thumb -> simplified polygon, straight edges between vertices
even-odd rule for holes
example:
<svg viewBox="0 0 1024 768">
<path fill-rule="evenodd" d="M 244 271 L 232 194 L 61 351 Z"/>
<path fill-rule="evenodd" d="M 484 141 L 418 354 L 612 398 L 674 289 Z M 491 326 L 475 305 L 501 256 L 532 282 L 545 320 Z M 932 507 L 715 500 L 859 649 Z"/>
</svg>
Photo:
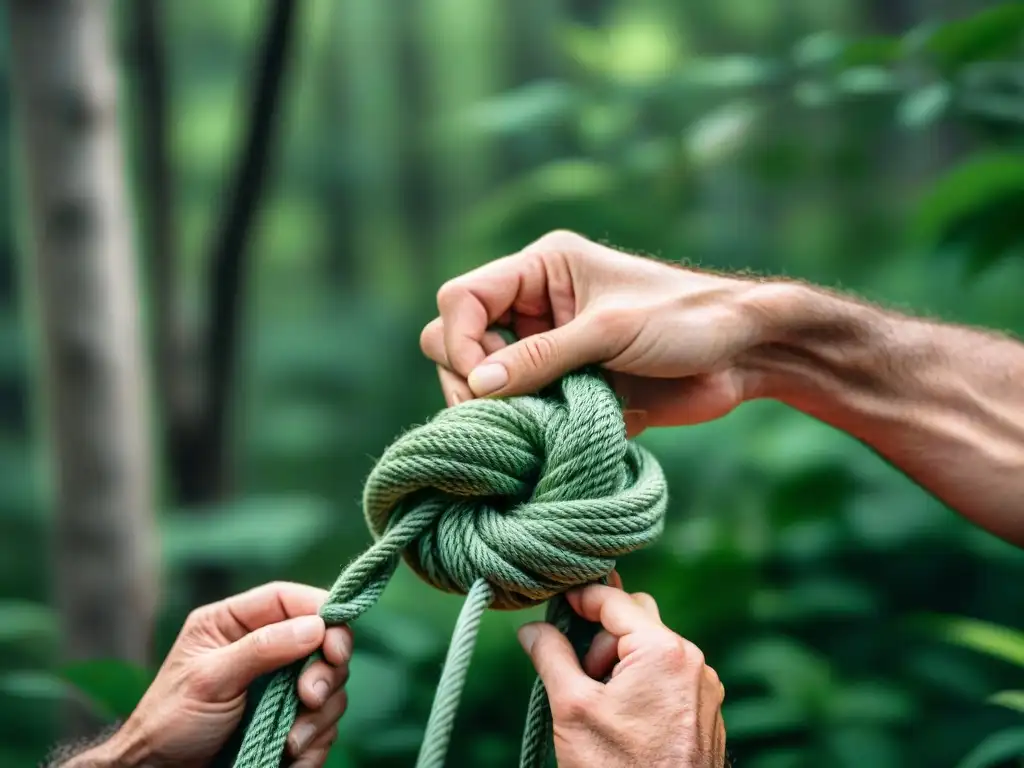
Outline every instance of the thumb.
<svg viewBox="0 0 1024 768">
<path fill-rule="evenodd" d="M 504 396 L 525 394 L 537 391 L 567 373 L 588 364 L 602 361 L 608 357 L 607 339 L 593 324 L 583 317 L 578 317 L 571 322 L 544 332 L 528 336 L 493 353 L 469 373 L 468 384 L 475 397 L 494 395 Z"/>
<path fill-rule="evenodd" d="M 582 669 L 576 654 L 567 638 L 552 625 L 544 622 L 536 622 L 523 625 L 518 631 L 519 641 L 529 656 L 538 675 L 551 696 L 556 697 L 559 693 L 582 684 L 589 684 L 593 682 Z"/>
<path fill-rule="evenodd" d="M 326 631 L 323 619 L 315 615 L 307 615 L 260 627 L 233 643 L 217 651 L 219 657 L 212 666 L 220 671 L 222 690 L 229 696 L 238 696 L 261 675 L 274 671 L 311 654 L 322 645 Z"/>
</svg>

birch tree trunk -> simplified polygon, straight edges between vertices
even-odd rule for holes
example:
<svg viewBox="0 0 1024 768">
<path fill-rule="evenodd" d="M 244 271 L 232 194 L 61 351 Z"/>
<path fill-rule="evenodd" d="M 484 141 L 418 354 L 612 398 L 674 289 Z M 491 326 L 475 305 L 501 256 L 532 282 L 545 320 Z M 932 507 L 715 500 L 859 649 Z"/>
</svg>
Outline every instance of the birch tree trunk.
<svg viewBox="0 0 1024 768">
<path fill-rule="evenodd" d="M 109 3 L 102 0 L 14 0 L 9 6 L 13 78 L 20 157 L 26 181 L 32 263 L 42 317 L 46 414 L 55 478 L 55 591 L 62 621 L 62 653 L 66 660 L 112 657 L 137 662 L 146 661 L 154 610 L 156 561 L 153 538 L 150 448 L 147 435 L 146 382 L 130 221 L 118 121 L 117 78 L 112 53 Z"/>
</svg>

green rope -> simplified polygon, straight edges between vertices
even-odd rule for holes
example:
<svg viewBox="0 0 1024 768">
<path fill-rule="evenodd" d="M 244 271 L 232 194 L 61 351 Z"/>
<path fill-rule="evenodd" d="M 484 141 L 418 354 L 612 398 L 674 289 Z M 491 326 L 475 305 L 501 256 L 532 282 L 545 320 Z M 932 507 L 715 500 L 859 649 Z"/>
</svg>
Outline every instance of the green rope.
<svg viewBox="0 0 1024 768">
<path fill-rule="evenodd" d="M 547 620 L 566 633 L 581 657 L 597 628 L 577 618 L 561 595 L 569 588 L 604 580 L 615 565 L 615 558 L 649 544 L 661 533 L 667 498 L 666 485 L 660 466 L 645 450 L 627 440 L 618 400 L 603 379 L 595 373 L 570 374 L 540 396 L 475 400 L 444 410 L 429 422 L 403 435 L 385 451 L 367 480 L 363 500 L 365 518 L 376 542 L 340 574 L 320 612 L 327 625 L 350 624 L 377 602 L 402 558 L 423 580 L 444 591 L 468 595 L 455 628 L 416 768 L 442 767 L 482 616 L 488 608 L 504 610 L 527 608 L 548 601 Z M 296 682 L 308 659 L 276 674 L 259 701 L 234 764 L 237 768 L 277 768 L 298 709 Z M 521 750 L 521 768 L 544 766 L 550 753 L 551 719 L 546 691 L 538 679 L 531 694 Z"/>
</svg>

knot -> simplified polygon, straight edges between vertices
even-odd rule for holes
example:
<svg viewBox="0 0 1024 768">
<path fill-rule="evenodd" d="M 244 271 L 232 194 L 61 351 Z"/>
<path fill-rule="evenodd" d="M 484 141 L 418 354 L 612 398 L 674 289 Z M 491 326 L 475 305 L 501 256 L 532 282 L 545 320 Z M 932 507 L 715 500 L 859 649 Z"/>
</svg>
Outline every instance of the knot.
<svg viewBox="0 0 1024 768">
<path fill-rule="evenodd" d="M 530 606 L 606 576 L 619 556 L 649 544 L 661 533 L 667 498 L 665 479 L 657 462 L 643 449 L 627 441 L 617 398 L 598 374 L 571 374 L 540 396 L 468 402 L 449 409 L 398 439 L 380 458 L 364 489 L 364 514 L 376 542 L 341 572 L 319 613 L 329 625 L 354 621 L 379 600 L 402 557 L 424 580 L 445 591 L 467 594 L 446 658 L 416 768 L 442 768 L 482 615 L 489 608 L 511 609 Z M 235 762 L 235 768 L 277 768 L 300 704 L 296 689 L 301 662 L 276 673 L 253 713 Z M 550 709 L 543 683 L 537 679 L 531 694 L 520 758 L 522 768 L 546 766 L 552 735 Z M 549 601 L 547 619 L 573 639 L 593 638 L 598 626 L 590 625 L 585 633 L 573 633 L 573 613 L 563 597 Z"/>
<path fill-rule="evenodd" d="M 619 401 L 601 377 L 581 373 L 566 376 L 545 396 L 473 400 L 442 411 L 430 421 L 404 434 L 385 451 L 366 482 L 363 501 L 367 524 L 378 541 L 405 521 L 416 529 L 403 551 L 404 559 L 421 578 L 443 591 L 467 594 L 478 579 L 486 580 L 493 593 L 492 608 L 513 609 L 536 605 L 572 587 L 597 581 L 614 569 L 615 558 L 651 543 L 661 533 L 667 498 L 666 484 L 660 466 L 645 450 L 627 440 Z"/>
</svg>

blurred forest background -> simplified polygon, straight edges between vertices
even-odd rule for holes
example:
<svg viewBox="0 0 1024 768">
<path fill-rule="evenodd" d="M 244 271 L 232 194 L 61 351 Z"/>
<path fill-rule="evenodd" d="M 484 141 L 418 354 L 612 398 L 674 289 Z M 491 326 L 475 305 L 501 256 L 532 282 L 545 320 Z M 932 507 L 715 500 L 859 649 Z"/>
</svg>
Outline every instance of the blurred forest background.
<svg viewBox="0 0 1024 768">
<path fill-rule="evenodd" d="M 1024 332 L 1024 154 L 1024 4 L 978 0 L 267 0 L 263 2 L 13 0 L 4 6 L 0 83 L 0 492 L 0 766 L 34 765 L 61 732 L 61 703 L 74 690 L 106 718 L 128 713 L 191 606 L 267 581 L 288 578 L 326 586 L 369 539 L 358 507 L 363 478 L 391 439 L 444 406 L 433 370 L 417 344 L 441 282 L 560 227 L 627 249 L 712 268 L 792 275 L 946 320 Z M 620 562 L 626 587 L 655 594 L 668 625 L 700 645 L 727 685 L 726 725 L 738 766 L 752 768 L 1020 765 L 1024 738 L 1024 648 L 1024 553 L 966 524 L 854 440 L 773 403 L 753 403 L 717 423 L 644 435 L 666 469 L 673 501 L 661 544 Z M 380 604 L 358 623 L 348 709 L 331 766 L 412 765 L 460 598 L 432 591 L 403 568 Z M 487 615 L 457 724 L 450 765 L 514 765 L 532 673 L 513 633 L 532 613 Z"/>
</svg>

